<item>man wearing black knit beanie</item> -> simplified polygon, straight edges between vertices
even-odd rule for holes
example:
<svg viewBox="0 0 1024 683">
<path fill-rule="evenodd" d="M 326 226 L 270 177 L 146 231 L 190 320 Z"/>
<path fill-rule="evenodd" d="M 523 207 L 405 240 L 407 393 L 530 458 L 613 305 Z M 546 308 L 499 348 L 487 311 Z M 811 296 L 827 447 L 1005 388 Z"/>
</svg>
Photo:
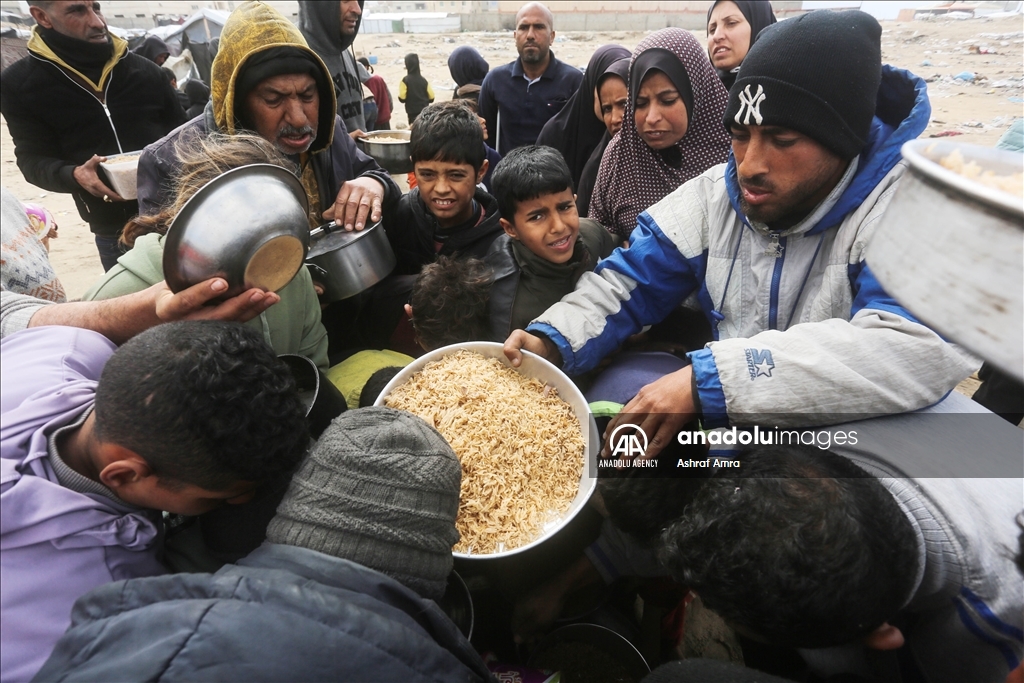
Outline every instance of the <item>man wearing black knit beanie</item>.
<svg viewBox="0 0 1024 683">
<path fill-rule="evenodd" d="M 937 403 L 978 365 L 917 320 L 883 290 L 864 260 L 864 250 L 904 171 L 900 148 L 925 130 L 931 112 L 925 82 L 914 74 L 881 63 L 880 24 L 864 12 L 819 10 L 766 27 L 748 53 L 730 91 L 723 122 L 733 137 L 731 159 L 686 183 L 641 214 L 629 250 L 617 250 L 577 284 L 576 290 L 506 340 L 506 353 L 515 365 L 521 348 L 543 355 L 573 376 L 591 370 L 631 335 L 661 321 L 686 299 L 695 298 L 712 326 L 711 342 L 688 354 L 692 364 L 644 386 L 621 387 L 636 393 L 607 429 L 609 434 L 622 423 L 639 424 L 650 441 L 647 458 L 659 452 L 687 422 L 699 417 L 705 428 L 756 423 L 803 427 L 843 422 L 861 416 L 906 412 Z"/>
<path fill-rule="evenodd" d="M 713 330 L 708 344 L 688 354 L 691 364 L 644 385 L 619 374 L 613 362 L 603 380 L 632 396 L 605 432 L 636 425 L 647 438 L 646 458 L 656 456 L 691 420 L 700 419 L 703 429 L 758 424 L 789 429 L 843 423 L 871 415 L 897 414 L 936 404 L 979 365 L 920 322 L 883 290 L 864 258 L 865 250 L 906 168 L 899 149 L 925 131 L 931 111 L 925 82 L 913 73 L 882 64 L 879 22 L 864 12 L 819 10 L 766 27 L 747 54 L 732 87 L 723 123 L 733 136 L 730 160 L 687 182 L 640 215 L 628 249 L 618 249 L 578 282 L 575 290 L 507 339 L 504 350 L 514 365 L 521 361 L 520 349 L 538 353 L 574 376 L 592 370 L 632 335 L 663 320 L 688 299 L 699 303 Z M 602 567 L 602 576 L 613 577 L 619 567 Z"/>
<path fill-rule="evenodd" d="M 880 26 L 874 18 L 862 12 L 814 12 L 779 25 L 779 30 L 765 30 L 759 39 L 764 43 L 751 50 L 731 91 L 723 124 L 732 132 L 738 173 L 741 207 L 748 218 L 778 227 L 788 227 L 803 219 L 837 185 L 852 159 L 858 156 L 868 142 L 881 77 Z M 792 172 L 789 178 L 770 177 L 761 166 L 765 161 L 764 155 L 753 153 L 750 166 L 744 166 L 751 143 L 779 147 L 786 145 L 792 150 L 783 166 Z M 777 160 L 770 170 L 779 172 Z M 779 136 L 782 128 L 790 134 Z"/>
</svg>

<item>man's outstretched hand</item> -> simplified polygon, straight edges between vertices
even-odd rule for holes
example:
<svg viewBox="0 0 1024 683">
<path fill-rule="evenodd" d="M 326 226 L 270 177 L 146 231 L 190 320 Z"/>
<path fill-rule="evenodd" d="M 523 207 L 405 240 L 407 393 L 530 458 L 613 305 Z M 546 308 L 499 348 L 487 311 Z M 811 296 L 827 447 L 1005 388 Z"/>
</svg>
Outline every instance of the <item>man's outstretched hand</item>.
<svg viewBox="0 0 1024 683">
<path fill-rule="evenodd" d="M 73 173 L 74 180 L 86 191 L 92 195 L 110 202 L 122 202 L 126 200 L 103 182 L 100 178 L 97 170 L 101 162 L 106 162 L 106 156 L 93 155 L 90 159 L 81 165 L 74 168 Z"/>
<path fill-rule="evenodd" d="M 612 445 L 607 440 L 620 424 L 634 424 L 641 428 L 648 439 L 648 445 L 644 457 L 648 459 L 654 457 L 674 439 L 681 428 L 697 416 L 692 390 L 693 373 L 692 366 L 686 366 L 643 387 L 608 425 L 604 434 L 605 443 L 601 457 L 608 458 Z"/>
<path fill-rule="evenodd" d="M 326 220 L 333 220 L 347 231 L 360 230 L 364 229 L 368 217 L 373 224 L 381 220 L 385 188 L 381 181 L 368 177 L 360 177 L 343 183 L 333 205 L 323 212 L 322 216 Z"/>
<path fill-rule="evenodd" d="M 254 288 L 214 305 L 208 305 L 210 301 L 222 295 L 228 288 L 227 282 L 221 278 L 212 278 L 174 294 L 165 282 L 157 283 L 150 288 L 154 299 L 154 311 L 162 323 L 179 320 L 216 320 L 246 322 L 256 317 L 281 300 L 278 294 Z"/>
</svg>

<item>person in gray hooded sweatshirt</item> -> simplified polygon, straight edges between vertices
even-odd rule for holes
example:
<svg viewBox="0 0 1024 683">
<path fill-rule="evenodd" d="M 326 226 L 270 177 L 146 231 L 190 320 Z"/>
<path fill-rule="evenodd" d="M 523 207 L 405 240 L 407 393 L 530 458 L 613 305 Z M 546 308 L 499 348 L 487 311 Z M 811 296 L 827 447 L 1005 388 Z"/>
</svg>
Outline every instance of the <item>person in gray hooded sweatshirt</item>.
<svg viewBox="0 0 1024 683">
<path fill-rule="evenodd" d="M 359 29 L 364 4 L 363 0 L 344 0 L 340 2 L 328 2 L 309 0 L 299 0 L 299 28 L 310 48 L 318 54 L 327 66 L 334 82 L 337 98 L 337 110 L 344 122 L 346 129 L 353 138 L 365 137 L 367 128 L 363 111 L 363 91 L 360 76 L 360 69 L 351 48 Z"/>
</svg>

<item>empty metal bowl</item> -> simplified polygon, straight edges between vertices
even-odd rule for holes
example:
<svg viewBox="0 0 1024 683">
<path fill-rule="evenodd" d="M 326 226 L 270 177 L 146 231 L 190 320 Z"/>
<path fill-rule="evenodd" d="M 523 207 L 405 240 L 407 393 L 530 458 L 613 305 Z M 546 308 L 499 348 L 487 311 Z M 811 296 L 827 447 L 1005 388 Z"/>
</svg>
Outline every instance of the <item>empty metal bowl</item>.
<svg viewBox="0 0 1024 683">
<path fill-rule="evenodd" d="M 544 669 L 550 668 L 562 671 L 563 680 L 590 680 L 601 672 L 607 679 L 640 681 L 651 671 L 646 660 L 631 642 L 620 633 L 596 624 L 581 623 L 562 627 L 548 634 L 537 644 L 528 661 L 528 666 Z M 608 667 L 602 671 L 601 666 Z"/>
<path fill-rule="evenodd" d="M 170 225 L 164 244 L 163 261 L 164 277 L 171 290 L 176 292 L 213 277 L 223 277 L 230 286 L 223 297 L 235 296 L 252 287 L 275 292 L 291 281 L 303 263 L 309 244 L 308 201 L 302 185 L 293 173 L 276 165 L 254 164 L 232 169 L 206 184 L 185 204 Z"/>
<path fill-rule="evenodd" d="M 374 158 L 380 166 L 390 173 L 394 174 L 410 173 L 413 169 L 413 164 L 410 157 L 410 146 L 411 130 L 397 130 L 395 131 L 377 131 L 369 133 L 369 137 L 356 140 L 366 154 Z"/>
</svg>

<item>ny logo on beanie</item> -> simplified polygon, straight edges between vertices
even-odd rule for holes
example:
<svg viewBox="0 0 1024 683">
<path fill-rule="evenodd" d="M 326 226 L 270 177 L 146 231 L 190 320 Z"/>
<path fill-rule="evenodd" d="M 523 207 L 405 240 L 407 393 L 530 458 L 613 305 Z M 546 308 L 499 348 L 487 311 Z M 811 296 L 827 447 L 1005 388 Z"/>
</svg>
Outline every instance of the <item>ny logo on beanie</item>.
<svg viewBox="0 0 1024 683">
<path fill-rule="evenodd" d="M 755 94 L 751 95 L 751 86 L 749 83 L 739 94 L 740 106 L 733 120 L 738 124 L 745 125 L 749 125 L 751 116 L 753 116 L 756 125 L 761 125 L 763 118 L 760 112 L 760 105 L 766 100 L 766 96 L 761 85 L 757 84 L 757 90 Z"/>
</svg>

